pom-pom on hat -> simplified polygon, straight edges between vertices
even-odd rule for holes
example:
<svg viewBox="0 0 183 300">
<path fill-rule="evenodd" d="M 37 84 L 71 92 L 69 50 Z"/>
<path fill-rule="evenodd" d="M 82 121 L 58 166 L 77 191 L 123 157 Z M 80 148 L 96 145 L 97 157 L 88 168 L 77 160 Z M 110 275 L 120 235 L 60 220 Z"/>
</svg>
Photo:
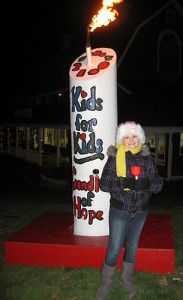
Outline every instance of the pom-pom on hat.
<svg viewBox="0 0 183 300">
<path fill-rule="evenodd" d="M 134 134 L 138 136 L 140 145 L 141 144 L 144 144 L 146 140 L 145 134 L 143 129 L 140 124 L 138 124 L 133 121 L 128 121 L 124 123 L 121 123 L 118 127 L 116 134 L 116 144 L 122 144 L 122 139 L 129 134 Z"/>
</svg>

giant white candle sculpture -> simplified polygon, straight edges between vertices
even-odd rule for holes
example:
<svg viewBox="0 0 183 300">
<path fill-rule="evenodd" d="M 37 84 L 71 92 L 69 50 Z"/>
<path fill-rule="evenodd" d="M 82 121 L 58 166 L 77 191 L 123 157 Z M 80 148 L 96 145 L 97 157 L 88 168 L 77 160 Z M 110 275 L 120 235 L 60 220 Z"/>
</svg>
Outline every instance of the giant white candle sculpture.
<svg viewBox="0 0 183 300">
<path fill-rule="evenodd" d="M 70 67 L 70 112 L 72 156 L 73 185 L 72 188 L 73 208 L 74 224 L 74 234 L 84 236 L 104 236 L 109 234 L 108 217 L 110 195 L 101 191 L 99 187 L 99 180 L 105 163 L 107 159 L 107 149 L 110 145 L 115 143 L 115 133 L 117 126 L 117 63 L 116 54 L 113 49 L 105 48 L 98 48 L 91 50 L 89 41 L 87 37 L 86 52 L 76 59 Z"/>
</svg>

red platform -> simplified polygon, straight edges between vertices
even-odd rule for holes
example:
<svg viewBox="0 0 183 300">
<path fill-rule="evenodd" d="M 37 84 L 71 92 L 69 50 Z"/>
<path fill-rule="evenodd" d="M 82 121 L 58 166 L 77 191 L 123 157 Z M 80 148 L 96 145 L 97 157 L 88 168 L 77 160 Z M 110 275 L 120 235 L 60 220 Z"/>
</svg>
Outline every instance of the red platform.
<svg viewBox="0 0 183 300">
<path fill-rule="evenodd" d="M 5 264 L 22 264 L 28 266 L 43 266 L 58 267 L 62 266 L 66 267 L 77 268 L 86 267 L 101 268 L 106 252 L 108 241 L 108 236 L 95 237 L 79 236 L 74 235 L 71 230 L 73 222 L 73 215 L 69 212 L 49 212 L 42 215 L 30 224 L 22 229 L 11 237 L 5 241 Z M 149 214 L 142 232 L 137 252 L 136 263 L 136 270 L 163 274 L 170 273 L 174 273 L 175 269 L 175 254 L 173 234 L 170 215 L 165 214 Z M 119 258 L 117 267 L 121 269 L 121 264 L 124 248 Z"/>
</svg>

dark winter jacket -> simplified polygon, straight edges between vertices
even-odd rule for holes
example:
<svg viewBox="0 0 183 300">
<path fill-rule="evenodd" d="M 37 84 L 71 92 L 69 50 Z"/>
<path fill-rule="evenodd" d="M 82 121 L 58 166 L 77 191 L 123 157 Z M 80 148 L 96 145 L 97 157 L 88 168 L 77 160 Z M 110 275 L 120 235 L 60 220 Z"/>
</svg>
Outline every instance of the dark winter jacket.
<svg viewBox="0 0 183 300">
<path fill-rule="evenodd" d="M 117 150 L 115 146 L 110 146 L 107 151 L 108 159 L 104 167 L 100 180 L 100 189 L 104 192 L 110 193 L 111 197 L 110 201 L 110 205 L 119 209 L 127 211 L 132 212 L 147 210 L 148 206 L 148 202 L 153 192 L 154 193 L 159 193 L 162 189 L 163 185 L 163 181 L 158 172 L 154 159 L 150 154 L 148 146 L 144 145 L 139 153 L 133 154 L 130 151 L 126 152 L 126 177 L 133 177 L 133 174 L 131 172 L 131 166 L 137 165 L 141 167 L 141 172 L 137 180 L 140 180 L 141 178 L 145 178 L 149 179 L 149 185 L 148 190 L 125 190 L 123 185 L 124 181 L 124 177 L 118 177 L 116 173 L 116 156 Z"/>
</svg>

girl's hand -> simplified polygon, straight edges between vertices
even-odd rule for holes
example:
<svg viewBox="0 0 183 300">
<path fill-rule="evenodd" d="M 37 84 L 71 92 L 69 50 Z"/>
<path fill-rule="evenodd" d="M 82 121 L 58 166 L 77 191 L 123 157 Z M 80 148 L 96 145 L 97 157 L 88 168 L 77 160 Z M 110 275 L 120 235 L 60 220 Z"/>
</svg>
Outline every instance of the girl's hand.
<svg viewBox="0 0 183 300">
<path fill-rule="evenodd" d="M 149 189 L 151 185 L 151 181 L 147 178 L 143 178 L 136 180 L 135 190 L 147 190 Z"/>
</svg>

